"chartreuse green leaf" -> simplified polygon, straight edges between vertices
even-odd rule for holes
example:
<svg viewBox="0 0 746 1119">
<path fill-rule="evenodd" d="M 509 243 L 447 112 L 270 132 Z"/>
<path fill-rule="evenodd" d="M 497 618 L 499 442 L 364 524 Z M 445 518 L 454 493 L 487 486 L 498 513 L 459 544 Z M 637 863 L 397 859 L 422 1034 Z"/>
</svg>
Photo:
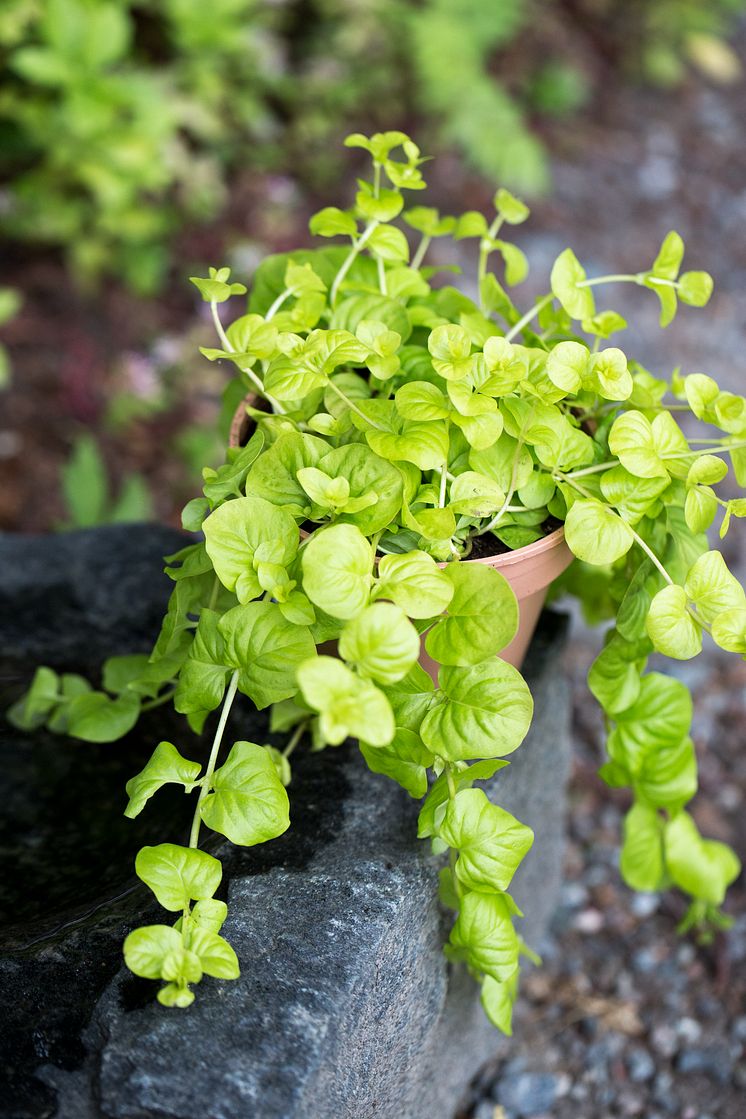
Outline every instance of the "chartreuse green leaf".
<svg viewBox="0 0 746 1119">
<path fill-rule="evenodd" d="M 566 541 L 574 555 L 588 563 L 601 566 L 613 563 L 628 552 L 634 541 L 631 530 L 625 521 L 600 501 L 589 499 L 577 499 L 568 511 L 565 526 Z"/>
<path fill-rule="evenodd" d="M 403 421 L 400 432 L 372 430 L 366 430 L 366 439 L 372 449 L 380 456 L 391 461 L 411 462 L 422 470 L 430 470 L 442 466 L 448 453 L 448 432 L 445 423 Z"/>
<path fill-rule="evenodd" d="M 488 1019 L 499 1030 L 508 1037 L 512 1036 L 512 1018 L 513 1006 L 517 992 L 518 971 L 505 982 L 499 982 L 489 975 L 484 976 L 481 982 L 481 1004 Z"/>
<path fill-rule="evenodd" d="M 602 494 L 606 501 L 615 508 L 625 521 L 632 525 L 636 524 L 650 512 L 659 498 L 666 490 L 670 484 L 668 478 L 660 477 L 642 479 L 634 476 L 621 465 L 603 472 L 600 483 Z"/>
<path fill-rule="evenodd" d="M 88 742 L 106 742 L 113 741 L 127 734 L 136 723 L 140 713 L 140 700 L 135 694 L 126 692 L 114 700 L 102 693 L 92 691 L 72 698 L 66 708 L 67 733 Z"/>
<path fill-rule="evenodd" d="M 318 469 L 333 479 L 342 479 L 348 484 L 349 494 L 346 506 L 342 508 L 336 518 L 338 522 L 355 524 L 365 536 L 371 536 L 389 526 L 395 519 L 402 502 L 403 492 L 402 476 L 399 470 L 363 444 L 349 444 L 330 451 L 318 461 Z"/>
<path fill-rule="evenodd" d="M 150 925 L 133 930 L 127 937 L 124 943 L 124 958 L 127 966 L 134 974 L 146 979 L 160 979 L 163 975 L 165 962 L 169 955 L 179 953 L 184 949 L 181 935 L 175 928 L 165 925 Z"/>
<path fill-rule="evenodd" d="M 310 513 L 310 499 L 298 480 L 298 472 L 303 469 L 316 466 L 321 458 L 329 452 L 328 444 L 323 440 L 306 433 L 291 432 L 282 435 L 260 455 L 253 465 L 246 480 L 246 492 L 257 496 L 281 508 L 294 517 L 307 517 Z"/>
<path fill-rule="evenodd" d="M 664 411 L 657 414 L 651 423 L 643 413 L 634 410 L 624 413 L 614 422 L 609 437 L 609 448 L 631 474 L 640 478 L 669 477 L 671 473 L 685 477 L 689 466 L 689 461 L 680 457 L 687 454 L 689 450 L 686 439 L 670 413 Z"/>
<path fill-rule="evenodd" d="M 325 741 L 332 745 L 338 745 L 349 737 L 356 737 L 375 747 L 388 745 L 394 737 L 395 729 L 394 716 L 386 696 L 372 683 L 359 677 L 338 660 L 325 656 L 319 656 L 302 664 L 298 670 L 297 677 L 304 700 L 313 710 L 319 712 L 321 732 Z"/>
<path fill-rule="evenodd" d="M 454 584 L 445 571 L 440 570 L 433 558 L 423 551 L 413 551 L 401 554 L 391 554 L 381 557 L 378 565 L 377 580 L 373 590 L 373 599 L 389 599 L 404 610 L 409 617 L 418 619 L 436 617 L 449 605 L 454 593 Z"/>
<path fill-rule="evenodd" d="M 693 744 L 690 738 L 684 737 L 678 743 L 662 745 L 659 749 L 647 751 L 639 771 L 632 781 L 636 794 L 652 804 L 672 810 L 676 810 L 691 799 L 697 791 L 697 770 Z"/>
<path fill-rule="evenodd" d="M 434 328 L 428 340 L 428 348 L 432 356 L 434 369 L 447 380 L 460 380 L 468 376 L 474 368 L 474 359 L 471 355 L 471 340 L 466 330 L 453 324 L 447 324 Z"/>
<path fill-rule="evenodd" d="M 295 672 L 299 665 L 314 655 L 315 645 L 308 627 L 293 624 L 284 617 L 278 605 L 268 602 L 254 602 L 243 606 L 235 607 L 222 616 L 218 627 L 225 644 L 225 660 L 230 667 L 239 670 L 238 688 L 261 709 L 294 695 L 297 690 Z"/>
<path fill-rule="evenodd" d="M 219 932 L 227 917 L 228 911 L 227 905 L 224 901 L 213 898 L 197 901 L 192 908 L 190 916 L 192 923 L 211 932 Z M 180 928 L 180 921 L 174 926 Z"/>
<path fill-rule="evenodd" d="M 223 303 L 233 295 L 245 294 L 247 289 L 242 283 L 229 283 L 230 269 L 224 268 L 218 270 L 209 268 L 209 278 L 190 277 L 190 281 L 196 286 L 205 302 Z"/>
<path fill-rule="evenodd" d="M 357 223 L 353 215 L 336 207 L 326 207 L 312 216 L 309 223 L 309 230 L 314 236 L 331 237 L 341 235 L 354 237 L 357 231 Z"/>
<path fill-rule="evenodd" d="M 102 674 L 102 687 L 107 691 L 119 694 L 129 689 L 131 685 L 136 685 L 139 678 L 147 669 L 149 659 L 147 654 L 135 654 L 111 657 L 104 662 Z"/>
<path fill-rule="evenodd" d="M 502 894 L 469 891 L 461 900 L 461 907 L 456 921 L 451 931 L 449 943 L 458 958 L 462 958 L 475 970 L 491 977 L 499 982 L 505 982 L 517 971 L 519 959 L 519 944 L 517 935 L 513 926 L 511 910 L 508 902 Z"/>
<path fill-rule="evenodd" d="M 723 649 L 741 654 L 746 656 L 746 609 L 736 609 L 726 610 L 716 616 L 712 625 L 712 636 L 715 642 Z"/>
<path fill-rule="evenodd" d="M 638 698 L 641 684 L 640 675 L 641 666 L 644 662 L 644 655 L 641 659 L 638 645 L 624 640 L 618 633 L 614 634 L 593 663 L 588 674 L 588 684 L 591 692 L 607 713 L 612 714 L 622 711 L 631 706 Z"/>
<path fill-rule="evenodd" d="M 657 810 L 651 805 L 637 801 L 627 813 L 624 822 L 624 840 L 621 853 L 620 868 L 623 879 L 632 889 L 649 892 L 654 892 L 660 888 L 664 880 L 663 841 L 664 822 Z"/>
<path fill-rule="evenodd" d="M 398 783 L 415 799 L 419 799 L 426 795 L 428 789 L 427 770 L 433 763 L 433 756 L 425 747 L 417 734 L 402 727 L 397 727 L 392 741 L 386 746 L 370 746 L 364 742 L 360 742 L 360 750 L 368 766 L 373 772 L 385 775 Z"/>
<path fill-rule="evenodd" d="M 425 744 L 433 753 L 451 761 L 498 757 L 511 753 L 521 744 L 528 730 L 533 712 L 533 701 L 525 681 L 514 667 L 496 658 L 468 667 L 445 666 L 440 671 L 440 690 L 435 703 L 426 714 L 421 727 L 421 735 Z"/>
<path fill-rule="evenodd" d="M 291 562 L 297 550 L 299 539 L 298 528 L 292 516 L 286 511 L 252 494 L 226 503 L 214 511 L 203 523 L 206 549 L 218 577 L 227 589 L 235 592 L 240 602 L 247 603 L 264 592 L 255 567 L 255 552 L 263 544 L 276 546 L 276 563 L 286 566 Z"/>
<path fill-rule="evenodd" d="M 707 551 L 695 561 L 687 576 L 684 587 L 686 594 L 696 609 L 697 615 L 707 623 L 713 623 L 718 615 L 726 611 L 746 609 L 746 594 L 736 578 L 730 573 L 720 552 L 716 551 Z"/>
<path fill-rule="evenodd" d="M 175 709 L 184 715 L 202 711 L 209 712 L 216 709 L 222 701 L 227 681 L 231 671 L 225 656 L 223 637 L 218 627 L 220 615 L 214 611 L 203 609 L 200 614 L 199 622 L 188 654 L 180 671 L 174 702 Z"/>
<path fill-rule="evenodd" d="M 684 273 L 680 276 L 677 292 L 682 302 L 695 307 L 703 307 L 709 302 L 713 289 L 713 278 L 705 271 L 691 271 Z"/>
<path fill-rule="evenodd" d="M 450 487 L 449 506 L 456 513 L 479 519 L 489 516 L 499 510 L 505 501 L 505 495 L 501 488 L 491 479 L 474 471 L 464 471 L 455 478 Z"/>
<path fill-rule="evenodd" d="M 515 635 L 518 627 L 518 605 L 515 595 L 507 581 L 499 572 L 485 565 L 474 563 L 451 563 L 444 570 L 454 589 L 446 614 L 430 631 L 426 638 L 426 648 L 429 655 L 441 665 L 474 665 L 497 653 L 508 645 Z"/>
<path fill-rule="evenodd" d="M 552 292 L 570 317 L 578 320 L 591 319 L 595 313 L 595 306 L 592 289 L 583 285 L 587 278 L 585 271 L 572 250 L 568 248 L 561 253 L 554 262 L 550 280 Z"/>
<path fill-rule="evenodd" d="M 203 851 L 170 843 L 163 843 L 156 846 L 145 846 L 138 852 L 135 863 L 136 875 L 152 890 L 160 904 L 169 911 L 176 912 L 184 910 L 191 901 L 212 898 L 221 881 L 222 869 L 219 860 Z"/>
<path fill-rule="evenodd" d="M 733 851 L 725 843 L 702 839 L 691 815 L 681 811 L 665 825 L 664 842 L 666 866 L 675 884 L 694 897 L 716 906 L 722 905 L 727 887 L 736 879 L 741 869 L 741 864 Z"/>
<path fill-rule="evenodd" d="M 426 838 L 436 835 L 442 823 L 450 798 L 450 791 L 447 773 L 442 773 L 431 785 L 421 809 L 418 819 L 418 838 Z M 475 780 L 489 780 L 497 772 L 511 763 L 497 759 L 485 759 L 459 769 L 454 767 L 451 771 L 451 779 L 457 791 L 471 788 Z"/>
<path fill-rule="evenodd" d="M 368 603 L 373 583 L 373 552 L 370 544 L 356 526 L 341 524 L 331 526 L 315 534 L 302 551 L 303 587 L 311 601 L 331 616 L 342 619 L 349 619 L 360 613 Z"/>
<path fill-rule="evenodd" d="M 176 783 L 184 786 L 185 792 L 189 792 L 193 789 L 201 771 L 200 763 L 191 761 L 183 757 L 172 743 L 164 741 L 159 744 L 143 769 L 126 783 L 126 790 L 129 801 L 124 813 L 128 818 L 134 818 L 141 812 L 147 801 L 159 788 L 168 783 Z"/>
<path fill-rule="evenodd" d="M 402 608 L 392 603 L 379 602 L 367 607 L 346 624 L 339 639 L 339 651 L 344 660 L 357 668 L 361 675 L 368 677 L 381 684 L 392 684 L 404 678 L 417 659 L 420 651 L 419 634 Z"/>
<path fill-rule="evenodd" d="M 486 892 L 501 892 L 507 890 L 518 866 L 533 843 L 533 832 L 507 812 L 490 802 L 482 789 L 464 789 L 459 791 L 447 807 L 443 821 L 437 834 L 450 847 L 458 851 L 455 872 L 464 889 Z"/>
<path fill-rule="evenodd" d="M 634 704 L 616 715 L 616 725 L 609 738 L 608 744 L 609 752 L 613 759 L 624 764 L 631 774 L 638 773 L 647 754 L 666 746 L 677 746 L 688 733 L 692 717 L 692 699 L 687 687 L 680 681 L 653 671 L 643 677 L 638 697 Z"/>
<path fill-rule="evenodd" d="M 687 592 L 683 587 L 674 584 L 668 585 L 658 592 L 652 601 L 646 623 L 647 632 L 656 651 L 675 659 L 686 660 L 696 656 L 702 649 L 702 630 L 689 609 L 689 600 Z"/>
<path fill-rule="evenodd" d="M 613 347 L 591 354 L 587 347 L 575 341 L 565 341 L 557 344 L 547 355 L 546 373 L 552 383 L 566 393 L 576 393 L 583 389 L 594 392 L 608 400 L 626 400 L 632 393 L 633 383 L 625 355 L 620 349 Z"/>
<path fill-rule="evenodd" d="M 527 205 L 504 188 L 499 188 L 492 200 L 496 210 L 506 223 L 513 225 L 523 223 L 530 216 L 530 211 Z"/>
<path fill-rule="evenodd" d="M 251 846 L 277 837 L 287 830 L 289 823 L 289 802 L 287 793 L 278 775 L 274 761 L 265 748 L 251 742 L 241 741 L 234 744 L 224 764 L 214 772 L 210 791 L 200 804 L 199 809 L 203 822 L 236 844 L 243 846 Z"/>
<path fill-rule="evenodd" d="M 230 944 L 224 938 L 208 928 L 197 926 L 190 929 L 188 939 L 188 950 L 197 956 L 203 973 L 215 978 L 227 980 L 239 978 L 240 968 L 236 954 Z"/>
<path fill-rule="evenodd" d="M 424 716 L 433 704 L 435 693 L 435 687 L 429 673 L 424 670 L 420 664 L 416 663 L 404 678 L 392 685 L 386 686 L 384 690 L 395 716 L 396 725 L 418 733 Z"/>
<path fill-rule="evenodd" d="M 47 667 L 40 667 L 36 669 L 30 688 L 6 713 L 11 724 L 22 730 L 32 730 L 44 724 L 48 716 L 58 703 L 60 694 L 60 679 L 55 671 Z"/>
</svg>

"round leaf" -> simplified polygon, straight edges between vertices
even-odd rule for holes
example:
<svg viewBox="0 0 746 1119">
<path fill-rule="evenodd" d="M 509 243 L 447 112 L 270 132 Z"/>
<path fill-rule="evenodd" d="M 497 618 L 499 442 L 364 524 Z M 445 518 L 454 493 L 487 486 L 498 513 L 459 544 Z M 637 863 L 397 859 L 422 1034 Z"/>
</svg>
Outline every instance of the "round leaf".
<svg viewBox="0 0 746 1119">
<path fill-rule="evenodd" d="M 518 602 L 506 579 L 497 571 L 485 565 L 467 562 L 449 564 L 444 571 L 454 588 L 446 616 L 437 622 L 426 638 L 426 648 L 429 655 L 441 665 L 473 665 L 497 653 L 508 645 L 515 636 L 518 626 Z"/>
<path fill-rule="evenodd" d="M 628 552 L 634 541 L 632 533 L 627 524 L 609 508 L 595 500 L 577 499 L 568 512 L 565 524 L 565 532 L 567 544 L 575 556 L 588 563 L 601 566 L 613 563 Z"/>
<path fill-rule="evenodd" d="M 341 524 L 331 526 L 314 535 L 302 551 L 303 587 L 310 600 L 332 617 L 343 619 L 352 618 L 367 606 L 371 592 L 373 557 L 370 544 L 356 526 Z"/>
<path fill-rule="evenodd" d="M 356 666 L 361 673 L 382 684 L 392 684 L 402 679 L 417 660 L 420 650 L 420 639 L 417 631 L 401 608 L 391 603 L 380 602 L 369 606 L 347 623 L 339 639 L 339 651 L 344 660 Z"/>
<path fill-rule="evenodd" d="M 515 750 L 522 742 L 529 728 L 533 712 L 533 702 L 528 687 L 518 671 L 510 665 L 495 658 L 470 667 L 445 667 L 441 669 L 439 701 L 426 714 L 421 727 L 422 740 L 433 753 L 452 761 L 505 756 Z"/>
<path fill-rule="evenodd" d="M 702 635 L 701 628 L 688 610 L 688 597 L 685 589 L 677 585 L 667 585 L 653 597 L 646 623 L 647 631 L 656 651 L 674 659 L 687 660 L 697 655 L 702 649 Z"/>
</svg>

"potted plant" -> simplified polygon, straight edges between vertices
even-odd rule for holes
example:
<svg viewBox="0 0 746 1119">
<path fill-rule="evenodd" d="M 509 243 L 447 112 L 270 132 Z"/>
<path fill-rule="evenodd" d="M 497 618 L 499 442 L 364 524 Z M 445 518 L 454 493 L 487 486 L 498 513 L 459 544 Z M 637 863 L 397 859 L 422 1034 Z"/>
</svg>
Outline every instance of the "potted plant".
<svg viewBox="0 0 746 1119">
<path fill-rule="evenodd" d="M 595 306 L 596 287 L 630 281 L 657 294 L 665 327 L 681 303 L 704 306 L 713 286 L 706 272 L 680 272 L 684 243 L 670 232 L 650 267 L 638 273 L 589 278 L 570 248 L 556 258 L 547 294 L 522 313 L 506 290 L 527 275 L 525 254 L 501 234 L 529 216 L 525 204 L 499 189 L 491 221 L 475 211 L 448 218 L 423 205 L 405 209 L 405 192 L 424 189 L 419 149 L 406 135 L 394 132 L 346 140 L 371 154 L 372 178 L 360 181 L 353 209 L 325 208 L 311 219 L 311 233 L 348 244 L 269 257 L 256 271 L 247 311 L 225 326 L 219 305 L 247 290 L 224 267 L 194 281 L 211 310 L 220 346 L 202 352 L 238 368 L 226 398 L 237 411 L 225 465 L 204 472 L 204 491 L 184 509 L 184 528 L 205 534 L 167 561 L 175 586 L 153 655 L 113 658 L 104 667 L 102 690 L 42 667 L 10 717 L 25 727 L 43 724 L 92 742 L 114 739 L 133 727 L 141 708 L 172 701 L 196 731 L 219 711 L 205 770 L 164 741 L 128 787 L 127 815 L 136 816 L 162 784 L 177 783 L 194 797 L 189 845 L 163 843 L 140 851 L 135 870 L 176 922 L 135 929 L 125 941 L 125 961 L 136 974 L 164 981 L 157 996 L 165 1005 L 186 1006 L 201 975 L 234 978 L 239 961 L 220 931 L 227 907 L 214 896 L 222 876 L 219 861 L 200 847 L 203 824 L 241 845 L 264 843 L 289 827 L 290 756 L 303 740 L 317 750 L 357 737 L 366 764 L 423 800 L 417 833 L 449 858 L 441 873 L 441 899 L 456 912 L 446 952 L 480 980 L 483 1006 L 494 1024 L 508 1033 L 523 943 L 513 923 L 520 914 L 507 889 L 533 838 L 531 830 L 490 801 L 477 784 L 503 767 L 530 727 L 533 700 L 517 667 L 547 586 L 576 557 L 562 583 L 613 625 L 589 674 L 589 686 L 604 710 L 609 759 L 600 772 L 608 784 L 631 789 L 620 864 L 625 881 L 642 891 L 676 886 L 692 898 L 683 926 L 706 931 L 728 924 L 719 906 L 740 865 L 728 846 L 701 837 L 686 807 L 697 789 L 691 699 L 683 682 L 645 667 L 652 651 L 682 660 L 698 654 L 705 633 L 725 650 L 746 653 L 746 597 L 718 551 L 708 549 L 705 531 L 722 510 L 721 537 L 746 508 L 746 499 L 725 500 L 714 490 L 732 468 L 740 485 L 746 481 L 746 402 L 700 374 L 659 379 L 607 342 L 627 325 L 618 313 Z M 447 267 L 425 264 L 432 239 L 450 236 L 478 241 L 478 298 L 430 281 Z M 223 747 L 226 719 L 238 691 L 272 713 L 272 728 L 290 734 L 284 751 L 246 741 Z M 720 432 L 688 439 L 674 416 L 689 414 Z M 399 218 L 418 239 L 412 252 Z M 502 260 L 503 283 L 488 266 Z"/>
</svg>

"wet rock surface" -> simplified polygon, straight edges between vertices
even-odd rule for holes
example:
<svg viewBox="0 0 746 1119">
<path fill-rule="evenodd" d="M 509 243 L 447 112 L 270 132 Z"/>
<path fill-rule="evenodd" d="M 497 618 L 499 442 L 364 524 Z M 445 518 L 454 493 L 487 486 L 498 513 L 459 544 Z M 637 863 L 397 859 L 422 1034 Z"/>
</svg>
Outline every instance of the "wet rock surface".
<svg viewBox="0 0 746 1119">
<path fill-rule="evenodd" d="M 18 1119 L 185 1119 L 204 1114 L 214 1119 L 367 1116 L 449 1119 L 473 1074 L 494 1052 L 495 1034 L 482 1015 L 474 985 L 462 969 L 447 968 L 440 951 L 448 923 L 436 900 L 436 863 L 414 838 L 417 806 L 396 786 L 366 769 L 356 749 L 343 748 L 297 758 L 291 790 L 293 825 L 282 839 L 251 851 L 215 846 L 225 863 L 224 891 L 232 912 L 225 929 L 242 962 L 243 976 L 233 984 L 205 980 L 191 1009 L 169 1013 L 154 1003 L 154 985 L 133 978 L 121 966 L 121 940 L 131 926 L 162 918 L 131 875 L 132 855 L 141 841 L 182 840 L 189 822 L 182 798 L 142 813 L 143 835 L 132 831 L 103 858 L 110 873 L 77 874 L 73 900 L 59 883 L 49 892 L 50 904 L 22 920 L 10 912 L 0 944 L 3 1091 L 0 1113 Z M 0 597 L 4 602 L 2 641 L 7 700 L 27 681 L 37 658 L 64 669 L 92 666 L 107 653 L 144 650 L 158 627 L 169 585 L 158 577 L 162 556 L 183 542 L 177 533 L 130 525 L 46 540 L 0 538 Z M 532 734 L 490 791 L 536 830 L 536 845 L 517 878 L 515 895 L 527 914 L 523 934 L 538 946 L 558 895 L 562 859 L 563 791 L 569 764 L 569 695 L 560 664 L 566 623 L 558 615 L 546 614 L 525 668 L 538 710 Z M 46 735 L 24 736 L 2 727 L 8 755 L 34 759 L 52 751 L 89 761 L 50 772 L 44 764 L 17 771 L 17 818 L 24 816 L 23 778 L 74 783 L 112 768 L 111 785 L 92 788 L 101 815 L 83 819 L 83 832 L 120 828 L 124 781 L 164 733 L 197 757 L 181 728 L 152 725 L 126 742 L 102 748 Z M 74 858 L 74 796 L 63 819 L 37 824 L 50 869 L 63 881 Z M 243 705 L 232 718 L 235 736 L 267 740 L 266 721 Z M 54 827 L 71 829 L 55 863 Z M 13 860 L 12 832 L 6 832 L 6 859 Z M 54 619 L 60 603 L 61 633 L 57 642 Z M 26 589 L 35 593 L 33 608 L 22 600 Z"/>
</svg>

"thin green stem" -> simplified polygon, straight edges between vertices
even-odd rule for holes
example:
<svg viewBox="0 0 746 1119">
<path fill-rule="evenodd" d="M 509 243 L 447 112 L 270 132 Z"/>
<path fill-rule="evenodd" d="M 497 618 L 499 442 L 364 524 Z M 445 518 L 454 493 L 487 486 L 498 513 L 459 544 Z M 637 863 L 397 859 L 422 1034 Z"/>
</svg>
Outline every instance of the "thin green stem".
<svg viewBox="0 0 746 1119">
<path fill-rule="evenodd" d="M 141 713 L 155 709 L 171 700 L 176 692 L 176 687 L 170 689 L 166 692 L 142 704 L 140 708 Z"/>
<path fill-rule="evenodd" d="M 478 283 L 480 295 L 480 308 L 484 311 L 481 291 L 482 287 L 482 282 L 485 278 L 487 273 L 487 265 L 489 256 L 492 249 L 490 242 L 495 238 L 504 220 L 499 214 L 489 228 L 486 236 L 480 240 L 480 246 L 478 268 Z"/>
<path fill-rule="evenodd" d="M 650 559 L 669 585 L 675 582 L 670 576 L 661 562 L 650 547 L 628 522 L 624 522 L 627 528 L 635 541 Z M 573 480 L 571 476 L 556 472 L 555 477 L 566 482 L 585 497 L 595 501 L 599 501 L 597 497 Z"/>
<path fill-rule="evenodd" d="M 379 286 L 381 293 L 384 295 L 388 295 L 384 260 L 379 256 L 377 256 L 377 267 Z"/>
<path fill-rule="evenodd" d="M 523 446 L 523 439 L 520 435 L 517 442 L 516 450 L 513 462 L 509 487 L 504 502 L 493 518 L 489 521 L 487 525 L 477 531 L 475 535 L 480 536 L 492 531 L 500 522 L 509 509 L 515 490 L 515 485 L 518 463 Z"/>
<path fill-rule="evenodd" d="M 440 474 L 440 484 L 438 505 L 441 509 L 445 507 L 446 497 L 446 490 L 448 477 L 447 462 L 444 462 Z"/>
<path fill-rule="evenodd" d="M 200 806 L 209 793 L 225 729 L 238 686 L 239 673 L 236 669 L 232 674 L 221 712 L 219 721 L 213 741 L 206 770 L 202 782 L 198 799 L 195 808 L 189 842 L 189 848 L 196 848 L 198 845 L 201 822 Z"/>
<path fill-rule="evenodd" d="M 619 463 L 618 459 L 613 461 L 602 463 L 564 474 L 567 479 L 576 478 L 601 472 L 617 467 Z"/>
<path fill-rule="evenodd" d="M 462 887 L 456 875 L 455 870 L 458 852 L 452 848 L 449 848 L 449 862 L 454 890 L 460 900 L 462 893 Z M 451 763 L 447 763 L 445 771 L 448 788 L 449 799 L 452 804 L 457 794 L 456 785 L 453 776 Z"/>
<path fill-rule="evenodd" d="M 257 390 L 268 402 L 276 413 L 284 414 L 285 410 L 279 402 L 267 392 L 260 378 L 251 369 L 247 368 L 242 370 L 248 377 Z M 210 301 L 211 312 L 215 328 L 224 349 L 229 353 L 236 353 L 235 349 L 231 344 L 226 334 L 219 316 L 216 301 Z"/>
<path fill-rule="evenodd" d="M 274 301 L 271 305 L 265 316 L 265 321 L 270 321 L 274 316 L 286 300 L 292 295 L 292 291 L 288 288 L 283 291 Z"/>
<path fill-rule="evenodd" d="M 630 524 L 626 524 L 629 530 L 638 546 L 645 552 L 651 561 L 661 574 L 669 585 L 673 585 L 674 581 L 668 573 L 661 562 L 649 546 Z"/>
<path fill-rule="evenodd" d="M 641 284 L 643 279 L 642 274 L 611 274 L 603 276 L 587 279 L 579 282 L 576 286 L 582 288 L 596 286 L 602 284 L 616 282 L 633 282 L 637 284 Z"/>
<path fill-rule="evenodd" d="M 659 455 L 659 457 L 666 460 L 692 458 L 700 457 L 707 454 L 713 454 L 728 453 L 733 450 L 737 450 L 746 447 L 746 440 L 742 440 L 731 444 L 720 444 L 695 451 Z"/>
<path fill-rule="evenodd" d="M 505 336 L 505 340 L 509 342 L 519 334 L 533 319 L 546 306 L 552 301 L 553 297 L 551 292 L 535 304 L 533 308 L 524 315 L 508 332 Z"/>
<path fill-rule="evenodd" d="M 421 240 L 411 261 L 411 267 L 414 271 L 420 268 L 432 240 L 433 237 L 423 234 Z"/>
<path fill-rule="evenodd" d="M 295 729 L 291 737 L 282 752 L 283 757 L 287 759 L 291 756 L 293 752 L 301 740 L 308 726 L 308 721 L 304 719 Z"/>
<path fill-rule="evenodd" d="M 354 243 L 347 257 L 341 266 L 334 280 L 330 293 L 330 303 L 333 308 L 335 306 L 338 292 L 343 281 L 354 261 L 379 223 L 378 221 L 372 220 L 363 231 L 358 239 Z"/>
<path fill-rule="evenodd" d="M 328 383 L 329 387 L 345 402 L 350 409 L 374 428 L 380 431 L 386 430 L 383 428 L 364 413 L 357 406 L 331 379 Z"/>
</svg>

